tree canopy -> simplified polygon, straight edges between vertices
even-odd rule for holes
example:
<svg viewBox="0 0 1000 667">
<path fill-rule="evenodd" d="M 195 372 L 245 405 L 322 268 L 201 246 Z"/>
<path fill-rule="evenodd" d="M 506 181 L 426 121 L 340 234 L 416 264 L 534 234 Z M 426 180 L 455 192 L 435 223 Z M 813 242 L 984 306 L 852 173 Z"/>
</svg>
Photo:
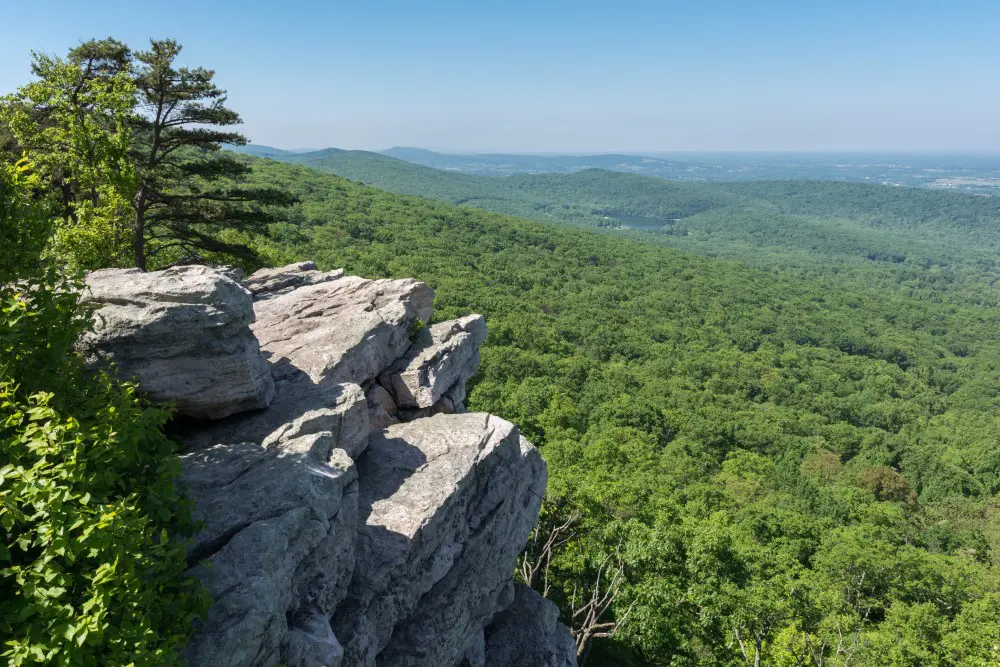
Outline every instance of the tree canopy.
<svg viewBox="0 0 1000 667">
<path fill-rule="evenodd" d="M 287 193 L 265 186 L 250 187 L 241 181 L 250 168 L 220 148 L 247 142 L 233 127 L 241 123 L 239 115 L 226 106 L 225 92 L 213 82 L 215 72 L 201 67 L 191 68 L 175 64 L 182 47 L 174 40 L 152 40 L 149 51 L 135 52 L 114 39 L 84 41 L 64 58 L 34 54 L 32 72 L 36 79 L 0 101 L 0 149 L 11 161 L 27 157 L 50 186 L 37 194 L 46 197 L 58 219 L 50 252 L 71 265 L 89 269 L 110 266 L 156 267 L 181 262 L 228 258 L 249 265 L 259 264 L 246 235 L 266 233 L 267 224 L 278 220 L 275 212 L 293 202 Z"/>
<path fill-rule="evenodd" d="M 139 174 L 137 191 L 134 197 L 135 219 L 134 263 L 144 270 L 149 259 L 172 252 L 186 258 L 199 258 L 199 251 L 236 256 L 252 262 L 256 259 L 251 247 L 234 240 L 226 240 L 224 232 L 264 232 L 268 223 L 276 220 L 269 206 L 287 206 L 293 201 L 287 194 L 274 188 L 240 186 L 236 181 L 250 171 L 249 165 L 219 151 L 223 145 L 241 145 L 246 143 L 245 136 L 227 129 L 241 123 L 239 115 L 227 107 L 225 93 L 213 83 L 214 72 L 204 68 L 177 67 L 174 63 L 182 48 L 175 40 L 153 40 L 150 50 L 137 53 L 135 82 L 140 102 L 134 152 Z"/>
</svg>

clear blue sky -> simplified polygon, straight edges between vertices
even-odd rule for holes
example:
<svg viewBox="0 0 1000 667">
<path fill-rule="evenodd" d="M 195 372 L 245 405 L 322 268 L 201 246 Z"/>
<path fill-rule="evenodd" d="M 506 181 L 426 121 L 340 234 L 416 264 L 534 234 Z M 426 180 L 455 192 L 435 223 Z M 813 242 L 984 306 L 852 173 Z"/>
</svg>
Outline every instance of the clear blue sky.
<svg viewBox="0 0 1000 667">
<path fill-rule="evenodd" d="M 28 79 L 29 50 L 60 53 L 83 38 L 112 35 L 140 48 L 151 37 L 175 37 L 184 44 L 183 63 L 211 67 L 245 122 L 244 131 L 254 142 L 288 148 L 333 146 L 374 150 L 400 144 L 455 151 L 579 152 L 701 150 L 1000 151 L 1000 1 L 782 1 L 518 2 L 399 2 L 239 1 L 0 0 L 0 92 L 8 92 Z"/>
</svg>

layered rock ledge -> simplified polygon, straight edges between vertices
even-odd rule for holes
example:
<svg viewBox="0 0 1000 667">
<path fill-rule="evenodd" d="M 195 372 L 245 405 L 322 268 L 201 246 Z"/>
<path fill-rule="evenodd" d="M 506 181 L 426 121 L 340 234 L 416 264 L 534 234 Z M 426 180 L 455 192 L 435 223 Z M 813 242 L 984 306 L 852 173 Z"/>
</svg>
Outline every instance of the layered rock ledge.
<svg viewBox="0 0 1000 667">
<path fill-rule="evenodd" d="M 370 280 L 319 270 L 305 262 L 255 273 L 240 284 L 231 272 L 203 267 L 182 267 L 149 274 L 125 269 L 95 272 L 87 278 L 97 326 L 80 344 L 90 363 L 114 365 L 157 401 L 174 403 L 187 419 L 174 425 L 183 447 L 183 479 L 203 527 L 188 551 L 189 566 L 214 596 L 208 617 L 198 624 L 185 655 L 191 665 L 387 666 L 576 665 L 572 642 L 553 604 L 511 581 L 516 559 L 536 522 L 546 483 L 545 462 L 514 425 L 492 415 L 464 412 L 465 385 L 476 371 L 487 324 L 478 314 L 432 325 L 433 290 L 414 280 Z"/>
</svg>

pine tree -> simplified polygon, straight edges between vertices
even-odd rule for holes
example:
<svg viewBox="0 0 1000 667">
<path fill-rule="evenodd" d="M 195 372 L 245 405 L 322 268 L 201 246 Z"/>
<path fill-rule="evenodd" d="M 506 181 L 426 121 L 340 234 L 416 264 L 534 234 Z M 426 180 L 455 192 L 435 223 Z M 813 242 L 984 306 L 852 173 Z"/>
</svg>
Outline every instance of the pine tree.
<svg viewBox="0 0 1000 667">
<path fill-rule="evenodd" d="M 295 199 L 279 189 L 248 186 L 239 182 L 251 169 L 236 156 L 221 152 L 222 145 L 246 145 L 246 137 L 230 128 L 242 123 L 238 114 L 226 106 L 226 93 L 213 82 L 214 72 L 208 69 L 179 67 L 174 64 L 182 46 L 174 40 L 152 40 L 150 50 L 135 54 L 139 113 L 135 130 L 135 163 L 140 181 L 134 200 L 135 217 L 134 264 L 143 270 L 154 256 L 161 265 L 169 259 L 180 262 L 201 259 L 204 252 L 234 256 L 253 262 L 256 256 L 240 232 L 263 232 L 274 219 L 273 206 L 289 206 Z"/>
</svg>

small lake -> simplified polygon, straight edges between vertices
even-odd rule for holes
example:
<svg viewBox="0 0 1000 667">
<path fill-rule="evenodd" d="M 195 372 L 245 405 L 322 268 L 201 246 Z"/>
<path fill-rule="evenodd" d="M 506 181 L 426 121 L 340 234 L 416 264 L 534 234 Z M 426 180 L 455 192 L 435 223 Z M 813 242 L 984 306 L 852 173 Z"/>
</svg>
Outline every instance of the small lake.
<svg viewBox="0 0 1000 667">
<path fill-rule="evenodd" d="M 673 224 L 678 219 L 659 219 L 637 216 L 629 216 L 615 215 L 613 216 L 604 216 L 607 221 L 615 221 L 618 228 L 625 230 L 654 231 L 661 231 L 665 226 Z"/>
</svg>

